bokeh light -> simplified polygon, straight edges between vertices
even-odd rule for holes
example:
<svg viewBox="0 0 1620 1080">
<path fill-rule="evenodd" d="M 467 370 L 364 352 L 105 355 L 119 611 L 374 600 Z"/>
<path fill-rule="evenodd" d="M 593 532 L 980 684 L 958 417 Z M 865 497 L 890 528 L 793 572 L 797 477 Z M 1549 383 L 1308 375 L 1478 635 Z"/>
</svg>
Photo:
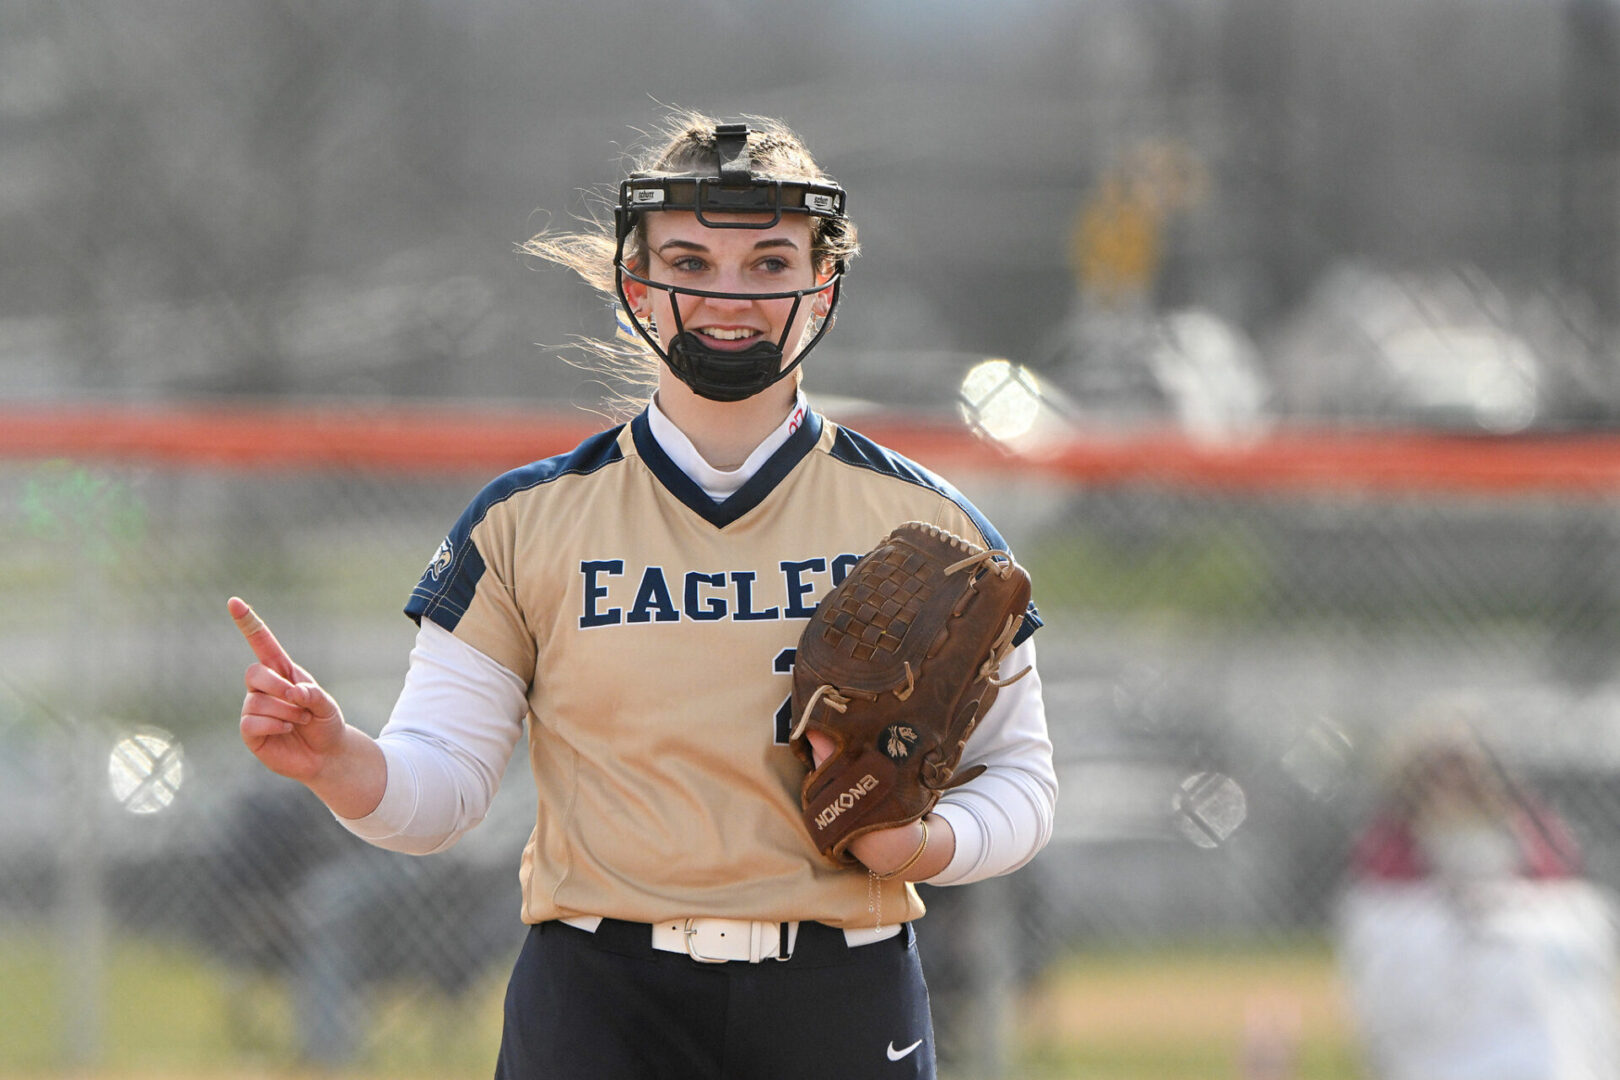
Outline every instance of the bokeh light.
<svg viewBox="0 0 1620 1080">
<path fill-rule="evenodd" d="M 124 809 L 133 814 L 152 814 L 163 810 L 172 804 L 184 779 L 183 747 L 171 733 L 155 727 L 143 726 L 124 735 L 113 748 L 108 761 L 108 783 L 113 796 Z"/>
<path fill-rule="evenodd" d="M 1232 778 L 1216 772 L 1202 772 L 1186 777 L 1173 798 L 1174 822 L 1177 831 L 1197 847 L 1213 849 L 1226 842 L 1243 824 L 1247 816 L 1247 798 L 1241 786 Z"/>
<path fill-rule="evenodd" d="M 964 420 L 976 431 L 999 443 L 1012 443 L 1031 433 L 1041 412 L 1042 396 L 1038 384 L 1027 370 L 1004 359 L 992 358 L 978 363 L 968 371 L 961 385 L 959 407 Z"/>
</svg>

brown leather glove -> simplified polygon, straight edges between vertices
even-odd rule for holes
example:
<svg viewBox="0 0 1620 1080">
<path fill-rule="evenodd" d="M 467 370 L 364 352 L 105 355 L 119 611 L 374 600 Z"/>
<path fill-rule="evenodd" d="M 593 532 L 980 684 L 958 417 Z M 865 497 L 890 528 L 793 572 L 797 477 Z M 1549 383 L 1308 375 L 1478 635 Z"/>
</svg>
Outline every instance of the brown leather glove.
<svg viewBox="0 0 1620 1080">
<path fill-rule="evenodd" d="M 855 862 L 846 850 L 851 841 L 866 832 L 908 824 L 930 812 L 942 792 L 981 773 L 983 765 L 955 775 L 967 740 L 1003 687 L 1028 671 L 1002 681 L 999 670 L 1030 603 L 1030 579 L 1005 551 L 986 550 L 939 527 L 913 521 L 900 526 L 855 565 L 844 580 L 823 598 L 801 636 L 793 671 L 793 749 L 811 770 L 800 789 L 804 821 L 820 852 L 840 862 Z M 836 747 L 819 768 L 814 767 L 806 732 L 823 732 Z"/>
</svg>

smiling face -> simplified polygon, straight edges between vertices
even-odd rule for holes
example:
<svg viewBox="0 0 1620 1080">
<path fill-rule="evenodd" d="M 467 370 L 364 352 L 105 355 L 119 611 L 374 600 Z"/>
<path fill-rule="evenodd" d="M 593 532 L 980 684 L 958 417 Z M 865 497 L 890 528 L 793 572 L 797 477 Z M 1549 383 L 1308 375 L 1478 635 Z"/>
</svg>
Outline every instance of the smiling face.
<svg viewBox="0 0 1620 1080">
<path fill-rule="evenodd" d="M 693 290 L 740 294 L 768 294 L 808 288 L 829 278 L 825 271 L 818 276 L 811 250 L 811 226 L 803 215 L 786 215 L 770 228 L 710 228 L 689 211 L 647 213 L 645 227 L 647 262 L 643 275 L 655 282 Z M 794 299 L 731 299 L 681 295 L 678 325 L 669 292 L 626 280 L 625 290 L 638 315 L 655 323 L 659 342 L 666 351 L 681 328 L 699 338 L 705 347 L 718 352 L 739 352 L 761 342 L 775 346 L 787 332 L 783 364 L 791 363 L 801 347 L 805 328 L 815 314 L 825 315 L 830 301 L 829 291 L 807 296 L 794 314 Z M 717 220 L 746 220 L 744 215 L 708 215 Z"/>
</svg>

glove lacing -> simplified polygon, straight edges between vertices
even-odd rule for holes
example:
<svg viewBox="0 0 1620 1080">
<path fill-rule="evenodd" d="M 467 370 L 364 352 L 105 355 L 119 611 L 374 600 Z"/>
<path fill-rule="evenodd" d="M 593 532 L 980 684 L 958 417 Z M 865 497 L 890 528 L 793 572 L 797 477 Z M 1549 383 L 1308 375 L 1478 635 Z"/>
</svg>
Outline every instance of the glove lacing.
<svg viewBox="0 0 1620 1080">
<path fill-rule="evenodd" d="M 838 691 L 833 685 L 824 683 L 817 687 L 806 703 L 802 716 L 790 735 L 790 740 L 797 740 L 802 736 L 817 704 L 824 701 L 829 707 L 840 713 L 846 712 L 851 699 Z"/>
<path fill-rule="evenodd" d="M 977 677 L 1000 689 L 1021 679 L 1033 669 L 1028 667 L 1008 679 L 1000 680 L 1000 664 L 1012 650 L 1014 637 L 1022 617 L 1022 612 L 1010 615 L 1002 631 L 992 644 L 990 654 L 979 670 Z M 1004 580 L 1011 576 L 1015 567 L 1009 552 L 994 549 L 978 551 L 946 568 L 943 573 L 947 576 L 966 569 L 983 567 Z M 971 584 L 958 605 L 958 614 L 974 592 Z"/>
</svg>

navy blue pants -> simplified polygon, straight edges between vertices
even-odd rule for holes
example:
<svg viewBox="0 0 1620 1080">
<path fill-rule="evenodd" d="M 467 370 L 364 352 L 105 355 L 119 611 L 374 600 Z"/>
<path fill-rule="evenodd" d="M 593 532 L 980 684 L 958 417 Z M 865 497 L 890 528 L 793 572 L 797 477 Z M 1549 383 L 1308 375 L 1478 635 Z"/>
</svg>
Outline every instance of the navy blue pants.
<svg viewBox="0 0 1620 1080">
<path fill-rule="evenodd" d="M 683 955 L 651 949 L 649 927 L 605 919 L 595 934 L 552 921 L 531 928 L 510 978 L 496 1080 L 849 1080 L 935 1077 L 934 1043 L 927 993 L 912 927 L 885 941 L 849 949 L 840 930 L 813 923 L 801 923 L 793 957 L 786 961 L 702 963 Z"/>
</svg>

